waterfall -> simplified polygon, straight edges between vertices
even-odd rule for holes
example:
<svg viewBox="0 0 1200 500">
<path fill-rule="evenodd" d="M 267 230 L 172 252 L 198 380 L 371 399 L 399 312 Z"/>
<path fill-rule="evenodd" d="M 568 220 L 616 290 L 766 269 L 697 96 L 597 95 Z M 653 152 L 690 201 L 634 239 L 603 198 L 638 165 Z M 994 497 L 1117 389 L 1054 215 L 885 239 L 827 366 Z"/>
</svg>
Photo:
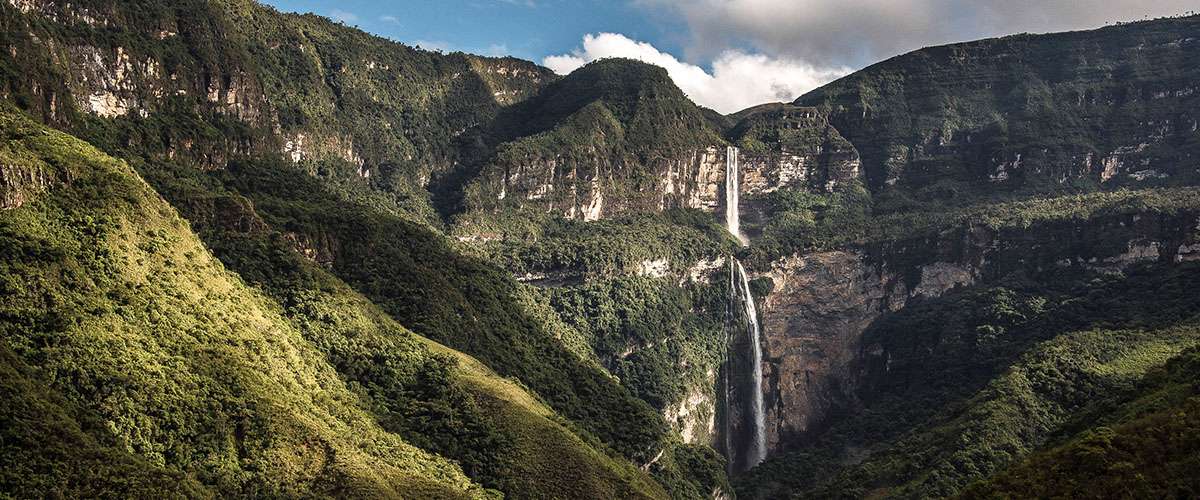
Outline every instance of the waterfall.
<svg viewBox="0 0 1200 500">
<path fill-rule="evenodd" d="M 734 259 L 731 264 L 731 289 L 742 304 L 747 323 L 747 335 L 749 342 L 749 356 L 751 364 L 751 409 L 753 437 L 747 452 L 747 468 L 753 467 L 765 460 L 767 451 L 766 442 L 765 404 L 762 383 L 763 377 L 762 362 L 761 331 L 754 299 L 749 286 L 748 276 L 742 264 Z"/>
<path fill-rule="evenodd" d="M 766 458 L 765 404 L 762 383 L 763 375 L 762 364 L 761 331 L 754 299 L 749 286 L 749 280 L 743 265 L 735 258 L 730 259 L 730 305 L 741 305 L 741 314 L 746 317 L 747 330 L 748 356 L 752 367 L 750 375 L 750 413 L 752 418 L 748 419 L 752 432 L 752 441 L 745 448 L 745 470 L 754 467 Z M 726 229 L 743 244 L 747 245 L 748 241 L 740 232 L 738 161 L 738 148 L 728 146 L 726 162 Z M 735 453 L 732 441 L 731 411 L 727 408 L 731 401 L 732 383 L 727 369 L 724 381 L 725 385 L 726 417 L 726 450 L 732 467 Z M 731 336 L 729 346 L 737 345 L 733 341 L 737 332 L 736 328 Z M 728 361 L 731 357 L 727 355 L 726 367 L 732 366 Z"/>
<path fill-rule="evenodd" d="M 748 242 L 742 235 L 740 231 L 739 194 L 738 162 L 739 150 L 733 146 L 727 147 L 725 184 L 726 200 L 725 214 L 727 231 L 734 236 L 745 246 Z"/>
</svg>

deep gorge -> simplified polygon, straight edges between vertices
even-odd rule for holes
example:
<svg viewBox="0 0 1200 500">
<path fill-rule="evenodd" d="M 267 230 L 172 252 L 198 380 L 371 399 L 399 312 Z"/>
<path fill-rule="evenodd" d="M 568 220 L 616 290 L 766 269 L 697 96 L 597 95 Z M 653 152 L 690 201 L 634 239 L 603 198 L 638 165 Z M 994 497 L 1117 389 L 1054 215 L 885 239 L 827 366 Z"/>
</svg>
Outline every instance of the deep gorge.
<svg viewBox="0 0 1200 500">
<path fill-rule="evenodd" d="M 663 68 L 629 59 L 601 59 L 563 76 L 525 60 L 419 50 L 313 15 L 286 14 L 249 0 L 107 1 L 5 0 L 0 12 L 0 396 L 0 496 L 495 498 L 968 498 L 1072 496 L 1098 491 L 1121 497 L 1185 497 L 1195 495 L 1197 367 L 1200 260 L 1200 17 L 1164 18 L 1070 33 L 1013 36 L 927 48 L 872 65 L 794 99 L 723 115 L 694 104 Z"/>
</svg>

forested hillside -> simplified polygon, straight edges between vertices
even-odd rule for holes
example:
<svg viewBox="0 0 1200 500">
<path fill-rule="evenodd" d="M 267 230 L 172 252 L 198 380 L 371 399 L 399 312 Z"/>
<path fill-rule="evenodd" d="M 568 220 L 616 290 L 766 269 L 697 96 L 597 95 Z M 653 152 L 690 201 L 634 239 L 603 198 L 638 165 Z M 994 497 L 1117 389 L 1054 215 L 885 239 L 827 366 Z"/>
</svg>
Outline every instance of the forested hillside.
<svg viewBox="0 0 1200 500">
<path fill-rule="evenodd" d="M 870 497 L 1195 496 L 1197 347 L 1200 342 L 1200 130 L 1200 17 L 1162 19 L 1075 33 L 1016 36 L 924 49 L 876 64 L 787 103 L 767 104 L 725 117 L 692 103 L 662 68 L 627 59 L 597 60 L 564 77 L 530 62 L 410 48 L 315 15 L 284 14 L 249 0 L 7 0 L 0 6 L 0 391 L 0 496 L 33 497 L 708 498 Z M 761 426 L 767 460 L 759 464 L 734 455 L 751 426 Z M 765 407 L 754 416 L 747 387 L 760 387 Z"/>
</svg>

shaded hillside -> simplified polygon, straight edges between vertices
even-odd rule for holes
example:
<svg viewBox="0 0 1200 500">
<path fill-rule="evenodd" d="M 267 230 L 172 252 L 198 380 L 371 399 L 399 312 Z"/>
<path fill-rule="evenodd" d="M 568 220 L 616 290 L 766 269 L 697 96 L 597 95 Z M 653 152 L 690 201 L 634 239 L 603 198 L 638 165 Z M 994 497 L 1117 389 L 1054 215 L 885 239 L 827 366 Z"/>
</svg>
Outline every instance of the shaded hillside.
<svg viewBox="0 0 1200 500">
<path fill-rule="evenodd" d="M 1140 384 L 1142 396 L 1118 404 L 1100 419 L 1097 426 L 1072 437 L 1066 442 L 1039 453 L 989 480 L 972 486 L 964 493 L 963 498 L 1000 498 L 1016 496 L 1059 497 L 1084 496 L 1101 492 L 1108 497 L 1191 497 L 1200 492 L 1200 479 L 1193 473 L 1200 465 L 1200 420 L 1198 416 L 1200 368 L 1197 349 L 1191 349 L 1170 360 L 1163 369 L 1152 371 Z"/>
<path fill-rule="evenodd" d="M 1198 179 L 1195 165 L 1200 155 L 1200 134 L 1197 130 L 1200 68 L 1195 62 L 1200 58 L 1200 16 L 1135 23 L 1091 31 L 1046 35 L 1023 35 L 924 49 L 880 63 L 798 98 L 795 104 L 819 107 L 829 113 L 831 123 L 861 152 L 869 188 L 880 197 L 878 210 L 891 211 L 926 208 L 1019 194 L 1065 192 L 1127 186 L 1193 185 Z"/>
<path fill-rule="evenodd" d="M 990 477 L 1052 442 L 1058 433 L 1121 419 L 1114 409 L 1121 401 L 1154 394 L 1155 388 L 1140 383 L 1178 353 L 1200 343 L 1196 321 L 1197 299 L 1191 292 L 1199 275 L 1195 263 L 1178 267 L 1161 264 L 1132 269 L 1126 274 L 1051 272 L 1022 279 L 1015 276 L 995 286 L 972 288 L 914 304 L 873 324 L 863 341 L 862 382 L 858 387 L 859 407 L 844 407 L 804 443 L 768 462 L 737 482 L 739 493 L 775 496 L 878 496 L 917 498 L 955 496 L 973 482 Z"/>
</svg>

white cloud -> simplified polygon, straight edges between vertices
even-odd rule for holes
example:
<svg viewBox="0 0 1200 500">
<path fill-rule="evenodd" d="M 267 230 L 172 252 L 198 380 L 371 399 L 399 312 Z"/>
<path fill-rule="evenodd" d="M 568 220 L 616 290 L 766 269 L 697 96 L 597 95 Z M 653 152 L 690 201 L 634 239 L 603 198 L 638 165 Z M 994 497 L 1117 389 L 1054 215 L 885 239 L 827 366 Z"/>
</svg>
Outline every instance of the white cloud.
<svg viewBox="0 0 1200 500">
<path fill-rule="evenodd" d="M 336 21 L 346 24 L 354 24 L 358 22 L 359 16 L 354 13 L 338 9 L 333 9 L 330 14 L 330 18 Z"/>
<path fill-rule="evenodd" d="M 1197 7 L 1195 0 L 802 0 L 633 0 L 639 5 L 671 18 L 682 18 L 689 28 L 688 57 L 700 59 L 715 56 L 730 46 L 750 46 L 768 55 L 807 61 L 820 65 L 833 64 L 859 66 L 926 46 L 1025 32 L 1046 32 L 1093 28 L 1114 22 L 1182 14 Z"/>
<path fill-rule="evenodd" d="M 380 21 L 386 23 L 399 25 L 400 21 L 398 17 L 390 15 L 384 15 L 379 18 Z"/>
<path fill-rule="evenodd" d="M 582 47 L 568 54 L 546 57 L 542 64 L 558 73 L 566 74 L 594 60 L 613 57 L 623 57 L 639 60 L 665 68 L 676 84 L 695 102 L 723 113 L 731 113 L 759 104 L 778 101 L 790 101 L 801 94 L 847 73 L 847 68 L 818 68 L 808 64 L 734 50 L 725 50 L 713 60 L 711 72 L 699 66 L 683 62 L 647 43 L 633 40 L 621 34 L 602 33 L 584 36 Z"/>
</svg>

